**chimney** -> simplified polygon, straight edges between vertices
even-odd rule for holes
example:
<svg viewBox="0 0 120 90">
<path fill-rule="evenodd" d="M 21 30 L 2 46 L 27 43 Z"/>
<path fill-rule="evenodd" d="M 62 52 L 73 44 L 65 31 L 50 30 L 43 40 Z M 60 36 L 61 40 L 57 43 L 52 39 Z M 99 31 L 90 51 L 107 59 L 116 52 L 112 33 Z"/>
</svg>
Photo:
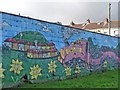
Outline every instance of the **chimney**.
<svg viewBox="0 0 120 90">
<path fill-rule="evenodd" d="M 37 47 L 37 43 L 38 43 L 36 39 L 34 42 L 36 47 Z"/>
<path fill-rule="evenodd" d="M 87 22 L 90 23 L 90 19 L 87 19 Z"/>
<path fill-rule="evenodd" d="M 105 18 L 104 22 L 104 26 L 109 22 L 108 19 L 109 18 Z"/>
<path fill-rule="evenodd" d="M 108 18 L 105 18 L 104 22 L 107 23 L 108 23 Z"/>
<path fill-rule="evenodd" d="M 62 25 L 62 23 L 58 21 L 55 23 Z"/>
<path fill-rule="evenodd" d="M 22 31 L 20 34 L 20 40 L 21 40 L 23 36 Z"/>
<path fill-rule="evenodd" d="M 72 21 L 70 24 L 72 26 L 76 24 Z"/>
</svg>

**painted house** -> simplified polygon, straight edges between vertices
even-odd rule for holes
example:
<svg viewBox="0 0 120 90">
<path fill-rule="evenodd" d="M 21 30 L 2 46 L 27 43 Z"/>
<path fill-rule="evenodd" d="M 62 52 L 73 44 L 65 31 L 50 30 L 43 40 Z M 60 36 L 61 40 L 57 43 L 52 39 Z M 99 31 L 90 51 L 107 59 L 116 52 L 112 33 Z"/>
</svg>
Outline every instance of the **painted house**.
<svg viewBox="0 0 120 90">
<path fill-rule="evenodd" d="M 26 43 L 22 40 L 19 40 L 18 45 L 18 50 L 25 51 L 25 44 L 23 43 Z"/>
<path fill-rule="evenodd" d="M 12 44 L 13 38 L 9 38 L 5 40 L 4 43 L 5 45 L 11 48 L 12 48 Z"/>
<path fill-rule="evenodd" d="M 31 42 L 26 42 L 25 47 L 25 51 L 27 51 L 32 44 Z"/>
<path fill-rule="evenodd" d="M 45 58 L 54 57 L 58 55 L 58 52 L 56 48 L 55 49 L 55 44 L 51 42 L 52 43 L 43 44 L 39 43 L 35 40 L 34 44 L 33 42 L 30 42 L 22 40 L 16 40 L 13 38 L 9 38 L 4 41 L 6 46 L 10 47 L 12 49 L 22 51 L 26 51 L 27 53 L 27 57 L 30 58 Z"/>
</svg>

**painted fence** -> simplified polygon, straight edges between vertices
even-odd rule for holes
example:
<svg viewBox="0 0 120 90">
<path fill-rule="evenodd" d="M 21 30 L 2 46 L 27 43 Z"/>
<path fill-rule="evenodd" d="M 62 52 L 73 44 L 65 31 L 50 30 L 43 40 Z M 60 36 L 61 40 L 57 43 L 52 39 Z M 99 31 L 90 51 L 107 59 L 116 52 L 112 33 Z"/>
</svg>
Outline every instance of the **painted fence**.
<svg viewBox="0 0 120 90">
<path fill-rule="evenodd" d="M 3 88 L 12 86 L 22 81 L 21 78 L 26 76 L 32 82 L 40 82 L 54 80 L 61 80 L 73 77 L 88 75 L 92 72 L 97 71 L 111 70 L 119 67 L 120 59 L 120 49 L 119 51 L 120 45 L 119 38 L 104 35 L 73 28 L 72 28 L 58 24 L 52 23 L 47 22 L 34 19 L 27 17 L 19 16 L 11 14 L 1 12 L 0 15 L 0 48 L 0 77 L 2 81 L 2 86 L 5 87 Z"/>
</svg>

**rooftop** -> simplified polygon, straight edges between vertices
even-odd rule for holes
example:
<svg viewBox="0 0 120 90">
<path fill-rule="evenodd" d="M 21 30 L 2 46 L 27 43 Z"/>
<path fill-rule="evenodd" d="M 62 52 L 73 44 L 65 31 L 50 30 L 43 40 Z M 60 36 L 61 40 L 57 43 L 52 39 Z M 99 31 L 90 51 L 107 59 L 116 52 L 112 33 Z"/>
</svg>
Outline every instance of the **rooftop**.
<svg viewBox="0 0 120 90">
<path fill-rule="evenodd" d="M 108 28 L 108 22 L 93 22 L 91 23 L 90 21 L 90 23 L 76 24 L 68 25 L 71 27 L 82 29 L 88 30 L 95 29 L 104 28 Z M 116 28 L 120 27 L 120 23 L 119 25 L 120 21 L 120 20 L 116 21 L 111 21 L 111 28 Z"/>
</svg>

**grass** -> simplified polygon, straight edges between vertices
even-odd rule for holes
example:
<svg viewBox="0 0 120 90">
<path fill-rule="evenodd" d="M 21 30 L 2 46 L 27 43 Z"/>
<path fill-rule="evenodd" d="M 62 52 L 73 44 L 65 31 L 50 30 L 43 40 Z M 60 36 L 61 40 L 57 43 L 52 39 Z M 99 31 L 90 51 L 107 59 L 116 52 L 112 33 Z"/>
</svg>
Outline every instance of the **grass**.
<svg viewBox="0 0 120 90">
<path fill-rule="evenodd" d="M 94 73 L 88 76 L 80 77 L 72 79 L 60 81 L 52 81 L 47 83 L 33 84 L 25 84 L 19 87 L 22 88 L 118 88 L 118 70 L 111 70 L 113 71 L 109 71 L 102 73 Z"/>
</svg>

